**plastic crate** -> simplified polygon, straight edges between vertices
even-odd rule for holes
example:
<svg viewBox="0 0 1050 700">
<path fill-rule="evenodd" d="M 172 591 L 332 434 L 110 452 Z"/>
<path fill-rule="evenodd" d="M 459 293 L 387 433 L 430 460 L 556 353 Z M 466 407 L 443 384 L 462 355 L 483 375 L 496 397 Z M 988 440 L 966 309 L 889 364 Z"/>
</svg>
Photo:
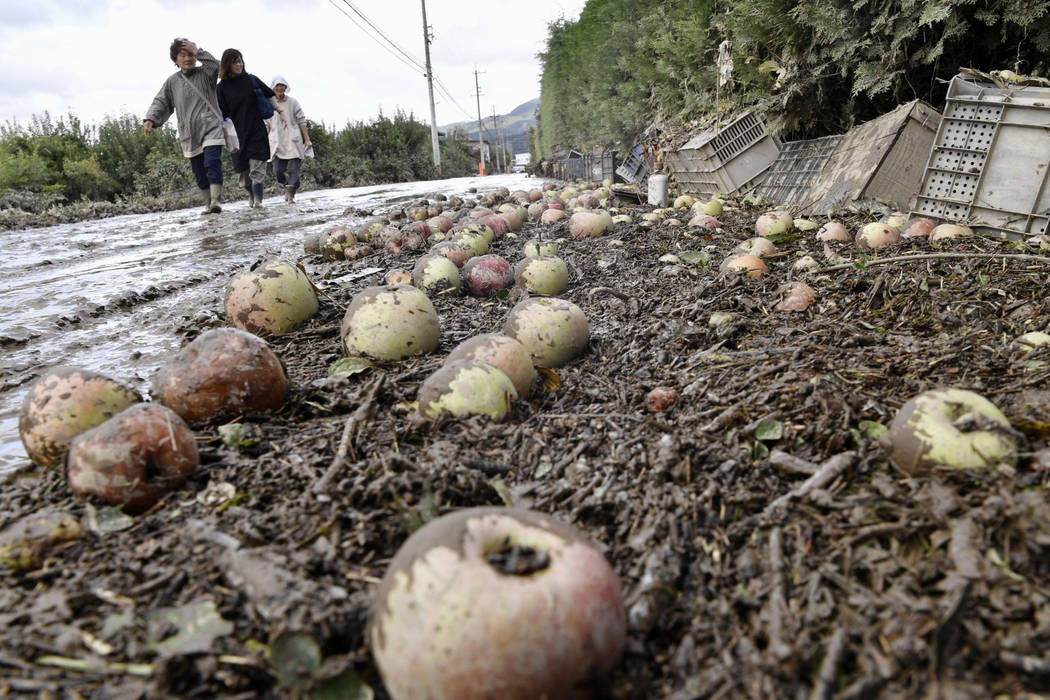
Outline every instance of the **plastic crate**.
<svg viewBox="0 0 1050 700">
<path fill-rule="evenodd" d="M 919 99 L 901 105 L 889 112 L 853 128 L 846 133 L 810 188 L 802 197 L 798 206 L 802 212 L 812 215 L 827 215 L 846 207 L 856 200 L 878 200 L 902 209 L 908 208 L 921 183 L 924 164 L 929 155 L 940 121 L 940 113 Z"/>
<path fill-rule="evenodd" d="M 944 115 L 925 169 L 922 185 L 913 210 L 914 214 L 963 223 L 984 234 L 1002 238 L 1017 238 L 1046 233 L 1050 214 L 1050 185 L 1047 180 L 1050 167 L 1050 88 L 1031 86 L 1000 87 L 957 75 L 950 83 Z"/>
<path fill-rule="evenodd" d="M 794 204 L 801 200 L 833 154 L 843 137 L 841 134 L 816 139 L 787 142 L 781 144 L 779 155 L 756 190 L 756 194 L 778 204 Z"/>
<path fill-rule="evenodd" d="M 683 192 L 709 197 L 719 193 L 727 194 L 748 192 L 758 186 L 779 153 L 779 142 L 768 134 L 762 121 L 749 112 L 723 128 L 708 130 L 699 134 L 675 151 L 665 153 L 664 161 Z"/>
<path fill-rule="evenodd" d="M 588 154 L 577 157 L 558 160 L 555 164 L 555 176 L 563 180 L 593 180 L 602 181 L 606 179 L 612 180 L 615 172 L 615 152 L 605 152 L 601 154 Z"/>
<path fill-rule="evenodd" d="M 649 172 L 648 158 L 642 143 L 635 143 L 625 161 L 616 170 L 616 174 L 626 182 L 641 184 L 647 180 Z"/>
</svg>

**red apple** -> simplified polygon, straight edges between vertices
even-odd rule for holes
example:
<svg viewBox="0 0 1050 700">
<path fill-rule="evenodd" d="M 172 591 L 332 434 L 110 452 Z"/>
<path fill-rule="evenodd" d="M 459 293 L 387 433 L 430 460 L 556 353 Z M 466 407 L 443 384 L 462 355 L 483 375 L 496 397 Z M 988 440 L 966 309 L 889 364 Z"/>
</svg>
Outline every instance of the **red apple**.
<svg viewBox="0 0 1050 700">
<path fill-rule="evenodd" d="M 128 513 L 138 513 L 153 506 L 164 493 L 180 485 L 199 465 L 199 455 L 194 436 L 183 420 L 171 410 L 158 404 L 142 403 L 128 408 L 95 428 L 80 434 L 71 442 L 67 464 L 67 477 L 71 490 L 80 498 L 95 495 L 112 504 L 123 506 Z"/>
<path fill-rule="evenodd" d="M 468 294 L 477 297 L 490 297 L 513 285 L 514 281 L 513 269 L 509 262 L 501 256 L 493 254 L 487 254 L 470 258 L 462 267 L 462 285 Z"/>
</svg>

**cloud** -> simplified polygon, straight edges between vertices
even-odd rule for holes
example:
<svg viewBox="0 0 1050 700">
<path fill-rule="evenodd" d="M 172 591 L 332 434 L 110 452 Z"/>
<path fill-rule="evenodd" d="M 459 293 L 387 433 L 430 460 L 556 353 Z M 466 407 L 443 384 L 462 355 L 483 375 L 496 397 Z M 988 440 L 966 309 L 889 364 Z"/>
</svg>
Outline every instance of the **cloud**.
<svg viewBox="0 0 1050 700">
<path fill-rule="evenodd" d="M 369 38 L 377 34 L 341 0 L 198 0 L 192 4 L 145 0 L 0 0 L 0 64 L 5 70 L 5 90 L 0 93 L 0 120 L 25 120 L 46 110 L 63 114 L 69 108 L 88 124 L 125 111 L 141 116 L 164 79 L 176 69 L 166 55 L 174 36 L 188 36 L 217 57 L 231 45 L 243 51 L 248 70 L 268 82 L 274 73 L 286 75 L 310 119 L 340 126 L 349 121 L 369 121 L 379 113 L 392 114 L 399 108 L 421 120 L 429 120 L 427 85 L 422 69 L 404 64 L 408 60 Z M 427 15 L 435 37 L 431 47 L 434 72 L 454 101 L 438 86 L 435 91 L 439 125 L 476 117 L 474 70 L 479 70 L 482 114 L 504 113 L 539 95 L 537 52 L 543 48 L 547 24 L 562 15 L 575 18 L 586 0 L 533 0 L 512 13 L 510 4 L 471 0 L 428 0 Z M 388 37 L 422 62 L 424 55 L 420 6 L 418 0 L 352 0 Z"/>
</svg>

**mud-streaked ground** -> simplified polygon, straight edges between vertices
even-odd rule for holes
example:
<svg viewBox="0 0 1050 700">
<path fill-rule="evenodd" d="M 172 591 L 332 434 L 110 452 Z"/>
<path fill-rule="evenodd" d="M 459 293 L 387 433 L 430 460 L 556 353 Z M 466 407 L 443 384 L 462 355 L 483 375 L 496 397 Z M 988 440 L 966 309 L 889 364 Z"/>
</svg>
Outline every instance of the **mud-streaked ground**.
<svg viewBox="0 0 1050 700">
<path fill-rule="evenodd" d="M 302 253 L 302 235 L 331 225 L 361 221 L 363 211 L 385 210 L 432 192 L 458 193 L 472 186 L 517 188 L 530 180 L 521 174 L 398 184 L 300 193 L 292 207 L 278 197 L 268 198 L 262 210 L 249 209 L 245 200 L 229 204 L 221 215 L 201 217 L 197 209 L 124 216 L 48 227 L 0 232 L 7 253 L 0 257 L 0 277 L 6 281 L 0 288 L 0 344 L 0 474 L 27 462 L 17 431 L 17 416 L 25 390 L 42 369 L 58 364 L 70 364 L 100 371 L 144 389 L 157 365 L 183 342 L 182 328 L 196 315 L 222 313 L 222 295 L 226 281 L 261 257 L 294 257 Z"/>
</svg>

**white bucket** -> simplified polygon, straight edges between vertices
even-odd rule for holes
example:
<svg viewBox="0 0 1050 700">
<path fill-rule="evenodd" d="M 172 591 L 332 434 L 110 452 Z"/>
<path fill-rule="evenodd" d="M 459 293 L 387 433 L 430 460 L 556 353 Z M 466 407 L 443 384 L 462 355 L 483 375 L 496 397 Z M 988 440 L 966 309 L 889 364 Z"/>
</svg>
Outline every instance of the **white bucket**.
<svg viewBox="0 0 1050 700">
<path fill-rule="evenodd" d="M 667 207 L 667 194 L 668 176 L 665 174 L 658 174 L 649 175 L 648 182 L 648 203 L 660 207 Z"/>
</svg>

